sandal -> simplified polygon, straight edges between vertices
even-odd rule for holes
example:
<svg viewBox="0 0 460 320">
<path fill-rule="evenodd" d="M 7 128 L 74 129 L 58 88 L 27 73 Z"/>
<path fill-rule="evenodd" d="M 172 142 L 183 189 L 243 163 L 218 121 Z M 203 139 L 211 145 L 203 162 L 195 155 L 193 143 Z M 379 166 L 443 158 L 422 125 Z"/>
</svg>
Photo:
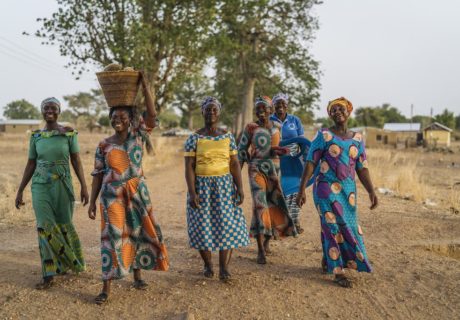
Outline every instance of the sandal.
<svg viewBox="0 0 460 320">
<path fill-rule="evenodd" d="M 149 286 L 148 285 L 144 280 L 140 279 L 134 281 L 133 286 L 135 289 L 142 290 L 147 290 L 145 289 Z"/>
<path fill-rule="evenodd" d="M 95 299 L 95 303 L 99 305 L 101 305 L 107 302 L 108 302 L 108 298 L 109 298 L 108 294 L 104 292 L 101 292 Z"/>
<path fill-rule="evenodd" d="M 213 267 L 204 266 L 203 275 L 207 278 L 213 278 L 214 276 L 214 272 L 212 268 Z"/>
<path fill-rule="evenodd" d="M 261 254 L 259 253 L 257 257 L 257 261 L 256 259 L 257 264 L 267 264 L 267 262 L 265 254 Z"/>
<path fill-rule="evenodd" d="M 346 288 L 353 288 L 353 284 L 351 280 L 351 279 L 348 278 L 344 276 L 340 276 L 338 277 L 336 276 L 334 280 L 334 282 L 338 284 L 340 286 Z"/>
<path fill-rule="evenodd" d="M 301 224 L 296 224 L 295 226 L 298 234 L 300 235 L 301 234 L 305 231 L 304 230 L 300 225 Z"/>
<path fill-rule="evenodd" d="M 227 271 L 223 271 L 225 272 L 220 272 L 219 274 L 219 278 L 222 282 L 227 283 L 231 282 L 232 278 L 230 273 Z"/>
<path fill-rule="evenodd" d="M 36 284 L 35 288 L 38 290 L 45 290 L 50 288 L 54 285 L 54 281 L 53 277 L 44 277 L 42 282 Z"/>
<path fill-rule="evenodd" d="M 323 275 L 324 273 L 325 275 L 328 271 L 326 260 L 323 258 L 321 262 L 321 267 Z"/>
</svg>

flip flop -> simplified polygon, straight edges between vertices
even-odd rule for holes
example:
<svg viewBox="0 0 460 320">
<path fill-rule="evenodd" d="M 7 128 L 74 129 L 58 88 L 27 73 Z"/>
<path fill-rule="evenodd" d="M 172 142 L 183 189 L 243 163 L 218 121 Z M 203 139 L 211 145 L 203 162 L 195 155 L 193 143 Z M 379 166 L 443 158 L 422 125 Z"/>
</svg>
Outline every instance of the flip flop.
<svg viewBox="0 0 460 320">
<path fill-rule="evenodd" d="M 351 279 L 341 276 L 343 277 L 336 277 L 334 280 L 334 282 L 338 284 L 340 286 L 346 288 L 353 288 L 353 284 L 351 280 Z"/>
<path fill-rule="evenodd" d="M 36 284 L 35 288 L 38 290 L 46 290 L 50 288 L 54 285 L 54 280 L 52 279 L 50 280 L 44 280 L 41 282 L 37 284 Z"/>
<path fill-rule="evenodd" d="M 144 280 L 140 279 L 139 280 L 135 280 L 133 284 L 133 286 L 135 289 L 142 290 L 147 290 L 145 289 L 149 286 L 148 285 Z"/>
<path fill-rule="evenodd" d="M 99 305 L 106 304 L 104 303 L 108 302 L 108 298 L 109 298 L 108 294 L 104 292 L 101 292 L 95 299 L 95 303 Z"/>
</svg>

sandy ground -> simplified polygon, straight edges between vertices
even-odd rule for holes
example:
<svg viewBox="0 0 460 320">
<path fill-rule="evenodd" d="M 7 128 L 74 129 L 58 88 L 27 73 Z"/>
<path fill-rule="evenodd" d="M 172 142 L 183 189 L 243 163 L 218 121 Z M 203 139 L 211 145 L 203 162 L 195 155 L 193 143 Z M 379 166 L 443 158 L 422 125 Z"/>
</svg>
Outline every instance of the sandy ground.
<svg viewBox="0 0 460 320">
<path fill-rule="evenodd" d="M 131 278 L 115 281 L 109 304 L 98 306 L 92 302 L 100 289 L 99 221 L 88 220 L 85 208 L 77 204 L 74 220 L 81 239 L 87 263 L 87 271 L 78 275 L 70 274 L 57 278 L 57 284 L 46 292 L 34 290 L 34 286 L 40 279 L 40 263 L 33 215 L 14 223 L 0 223 L 0 318 L 13 319 L 41 318 L 50 319 L 106 318 L 181 319 L 188 316 L 197 319 L 301 319 L 324 318 L 391 319 L 460 319 L 460 215 L 451 212 L 447 209 L 433 208 L 391 196 L 380 195 L 380 207 L 372 213 L 367 207 L 369 202 L 361 188 L 358 198 L 360 219 L 369 256 L 374 268 L 373 274 L 350 273 L 356 284 L 353 289 L 340 288 L 333 284 L 331 277 L 320 273 L 321 251 L 319 221 L 310 197 L 300 216 L 306 232 L 299 237 L 273 243 L 274 254 L 266 266 L 255 264 L 256 250 L 255 240 L 249 247 L 234 252 L 231 267 L 234 280 L 231 284 L 224 284 L 217 279 L 207 280 L 201 275 L 202 265 L 198 253 L 188 247 L 185 213 L 185 185 L 182 160 L 179 156 L 148 174 L 148 183 L 158 219 L 162 227 L 171 260 L 171 269 L 167 272 L 143 272 L 144 277 L 150 285 L 146 291 L 131 289 Z M 249 223 L 251 213 L 251 198 L 244 169 L 246 198 L 243 208 Z"/>
</svg>

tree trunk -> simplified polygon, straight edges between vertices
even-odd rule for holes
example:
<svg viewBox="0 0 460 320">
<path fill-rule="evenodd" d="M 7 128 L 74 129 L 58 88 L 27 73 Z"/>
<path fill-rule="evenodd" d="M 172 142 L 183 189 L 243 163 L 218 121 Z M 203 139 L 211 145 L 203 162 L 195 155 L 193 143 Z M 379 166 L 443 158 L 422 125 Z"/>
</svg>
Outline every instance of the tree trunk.
<svg viewBox="0 0 460 320">
<path fill-rule="evenodd" d="M 234 120 L 234 131 L 235 137 L 238 137 L 239 135 L 243 130 L 244 129 L 242 123 L 243 125 L 243 110 L 241 110 L 236 116 Z"/>
<path fill-rule="evenodd" d="M 251 77 L 247 77 L 244 81 L 243 95 L 242 102 L 242 114 L 243 114 L 241 130 L 243 130 L 247 124 L 253 122 L 253 110 L 254 92 L 254 88 L 256 80 L 256 79 Z"/>
<path fill-rule="evenodd" d="M 189 130 L 193 130 L 193 116 L 192 111 L 188 111 L 188 128 Z"/>
</svg>

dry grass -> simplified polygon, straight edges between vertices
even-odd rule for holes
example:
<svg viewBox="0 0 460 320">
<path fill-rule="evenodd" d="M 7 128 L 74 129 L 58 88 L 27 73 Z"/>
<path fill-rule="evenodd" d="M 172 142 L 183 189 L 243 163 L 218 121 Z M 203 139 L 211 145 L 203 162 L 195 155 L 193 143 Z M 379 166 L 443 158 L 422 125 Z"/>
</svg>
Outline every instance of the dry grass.
<svg viewBox="0 0 460 320">
<path fill-rule="evenodd" d="M 421 153 L 407 152 L 385 149 L 368 149 L 369 167 L 374 186 L 380 188 L 386 188 L 391 190 L 400 196 L 412 199 L 416 201 L 423 201 L 433 196 L 430 191 L 430 187 L 424 178 L 423 171 L 417 163 Z"/>
</svg>

